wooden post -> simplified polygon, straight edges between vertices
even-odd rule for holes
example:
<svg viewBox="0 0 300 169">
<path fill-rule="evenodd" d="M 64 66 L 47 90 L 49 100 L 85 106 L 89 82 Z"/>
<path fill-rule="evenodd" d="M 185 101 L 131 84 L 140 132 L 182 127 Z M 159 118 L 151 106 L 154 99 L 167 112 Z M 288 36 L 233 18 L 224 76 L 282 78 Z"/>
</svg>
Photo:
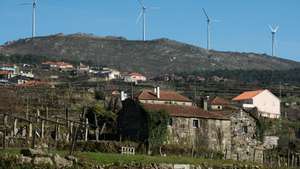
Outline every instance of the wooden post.
<svg viewBox="0 0 300 169">
<path fill-rule="evenodd" d="M 94 113 L 95 123 L 96 127 L 95 131 L 95 135 L 96 141 L 99 141 L 99 129 L 98 120 L 96 114 L 97 113 Z"/>
<path fill-rule="evenodd" d="M 28 131 L 28 137 L 30 137 L 31 139 L 32 135 L 32 124 L 33 123 L 29 122 Z"/>
<path fill-rule="evenodd" d="M 69 119 L 69 111 L 67 107 L 65 110 L 65 115 L 67 127 L 69 127 L 70 124 Z"/>
<path fill-rule="evenodd" d="M 56 117 L 55 130 L 55 141 L 59 140 L 58 139 L 58 118 Z"/>
<path fill-rule="evenodd" d="M 5 127 L 7 127 L 8 119 L 8 115 L 4 114 L 4 116 L 3 121 L 4 119 L 3 123 Z"/>
<path fill-rule="evenodd" d="M 44 138 L 44 130 L 45 124 L 45 120 L 42 120 L 41 123 L 41 138 Z"/>
<path fill-rule="evenodd" d="M 17 126 L 18 119 L 16 118 L 14 119 L 13 132 L 13 136 L 16 136 L 18 131 Z"/>
<path fill-rule="evenodd" d="M 35 143 L 36 139 L 35 141 L 36 137 L 36 128 L 33 129 L 32 137 L 33 135 L 31 148 L 34 149 L 35 147 Z"/>
<path fill-rule="evenodd" d="M 89 140 L 88 139 L 88 118 L 86 118 L 85 123 L 85 141 Z"/>
<path fill-rule="evenodd" d="M 36 122 L 39 123 L 40 121 L 40 113 L 39 109 L 37 109 L 36 116 Z"/>
<path fill-rule="evenodd" d="M 72 138 L 71 138 L 73 135 L 73 129 L 74 125 L 73 127 L 73 122 L 70 122 L 69 133 L 69 140 L 70 142 Z"/>
<path fill-rule="evenodd" d="M 46 126 L 48 123 L 47 119 L 48 121 L 49 112 L 48 107 L 46 107 Z"/>
</svg>

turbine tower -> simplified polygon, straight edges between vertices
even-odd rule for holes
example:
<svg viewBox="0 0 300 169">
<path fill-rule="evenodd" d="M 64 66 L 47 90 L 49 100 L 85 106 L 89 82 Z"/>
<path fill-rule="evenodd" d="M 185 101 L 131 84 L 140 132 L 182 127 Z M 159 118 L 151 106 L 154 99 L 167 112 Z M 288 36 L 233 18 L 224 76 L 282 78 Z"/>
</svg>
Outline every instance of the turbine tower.
<svg viewBox="0 0 300 169">
<path fill-rule="evenodd" d="M 36 12 L 37 0 L 33 0 L 32 7 L 33 8 L 32 11 L 32 37 L 33 39 L 36 35 Z"/>
<path fill-rule="evenodd" d="M 207 23 L 207 50 L 210 50 L 210 39 L 211 37 L 210 32 L 211 34 L 210 30 L 211 24 L 211 20 L 206 11 L 203 7 L 202 9 L 205 15 L 207 20 L 206 19 Z"/>
<path fill-rule="evenodd" d="M 33 39 L 36 35 L 36 13 L 37 1 L 39 0 L 32 0 L 32 3 L 22 3 L 19 5 L 26 5 L 26 6 L 28 5 L 32 6 L 32 37 Z"/>
<path fill-rule="evenodd" d="M 139 3 L 141 7 L 141 11 L 140 14 L 137 19 L 137 22 L 139 22 L 141 18 L 143 18 L 142 29 L 142 38 L 144 42 L 146 39 L 146 13 L 148 9 L 159 9 L 157 8 L 149 7 L 151 8 L 146 7 L 142 1 L 143 0 L 138 0 Z"/>
<path fill-rule="evenodd" d="M 276 26 L 274 29 L 273 27 L 269 25 L 270 31 L 271 29 L 272 39 L 272 55 L 274 58 L 275 54 L 275 50 L 276 38 L 276 34 L 279 28 L 279 26 Z"/>
</svg>

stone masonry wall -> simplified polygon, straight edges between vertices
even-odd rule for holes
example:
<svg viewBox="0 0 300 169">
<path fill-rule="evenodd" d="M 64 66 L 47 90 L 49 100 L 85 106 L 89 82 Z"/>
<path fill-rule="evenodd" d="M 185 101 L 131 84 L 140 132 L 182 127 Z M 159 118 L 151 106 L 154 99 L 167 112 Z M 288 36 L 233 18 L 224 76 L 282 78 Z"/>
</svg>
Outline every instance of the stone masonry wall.
<svg viewBox="0 0 300 169">
<path fill-rule="evenodd" d="M 245 112 L 241 110 L 231 116 L 231 123 L 232 143 L 231 152 L 232 150 L 231 158 L 237 160 L 247 160 L 261 162 L 262 158 L 263 151 L 263 147 L 260 141 L 257 140 L 256 129 L 256 119 L 253 118 L 250 114 Z"/>
</svg>

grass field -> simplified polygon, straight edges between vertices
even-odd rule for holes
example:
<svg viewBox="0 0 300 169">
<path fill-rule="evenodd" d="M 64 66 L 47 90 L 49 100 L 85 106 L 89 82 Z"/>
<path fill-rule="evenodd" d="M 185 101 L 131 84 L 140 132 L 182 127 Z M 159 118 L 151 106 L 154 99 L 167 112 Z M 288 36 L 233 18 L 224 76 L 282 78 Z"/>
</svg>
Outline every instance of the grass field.
<svg viewBox="0 0 300 169">
<path fill-rule="evenodd" d="M 117 164 L 121 165 L 126 164 L 149 164 L 153 163 L 160 164 L 164 163 L 165 164 L 206 164 L 216 166 L 227 164 L 248 164 L 245 162 L 240 162 L 229 160 L 214 160 L 198 158 L 185 157 L 175 156 L 168 156 L 164 157 L 160 156 L 156 156 L 140 155 L 141 154 L 135 155 L 131 155 L 113 154 L 107 153 L 85 152 L 75 152 L 75 156 L 82 160 L 86 162 L 90 162 L 96 164 Z M 0 155 L 8 154 L 13 155 L 21 154 L 20 153 L 20 149 L 8 149 L 4 150 L 0 150 Z M 51 151 L 49 152 L 53 154 L 55 153 L 59 154 L 63 156 L 67 155 L 69 153 L 66 151 Z"/>
</svg>

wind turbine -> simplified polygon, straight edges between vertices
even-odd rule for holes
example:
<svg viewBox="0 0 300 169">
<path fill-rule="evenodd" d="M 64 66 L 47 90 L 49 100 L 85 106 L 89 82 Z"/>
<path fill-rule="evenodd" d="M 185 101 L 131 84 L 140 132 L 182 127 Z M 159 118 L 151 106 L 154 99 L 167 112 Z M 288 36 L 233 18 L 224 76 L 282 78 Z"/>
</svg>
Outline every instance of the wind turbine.
<svg viewBox="0 0 300 169">
<path fill-rule="evenodd" d="M 20 5 L 32 5 L 32 37 L 33 39 L 36 35 L 36 13 L 37 1 L 39 0 L 32 0 L 32 3 L 23 3 Z"/>
<path fill-rule="evenodd" d="M 214 22 L 220 22 L 217 20 L 211 20 L 211 19 L 204 8 L 202 8 L 203 12 L 206 17 L 207 27 L 207 50 L 210 50 L 211 46 L 211 23 Z"/>
<path fill-rule="evenodd" d="M 142 36 L 144 42 L 146 39 L 146 13 L 148 9 L 159 9 L 157 8 L 149 7 L 151 8 L 146 7 L 142 1 L 143 0 L 138 0 L 139 3 L 141 7 L 141 11 L 137 19 L 137 22 L 139 22 L 141 18 L 143 18 L 142 29 Z"/>
<path fill-rule="evenodd" d="M 270 25 L 269 24 L 270 31 L 271 29 L 272 39 L 272 55 L 274 58 L 275 54 L 275 48 L 276 38 L 276 34 L 279 28 L 279 26 L 277 26 L 274 28 Z"/>
</svg>

